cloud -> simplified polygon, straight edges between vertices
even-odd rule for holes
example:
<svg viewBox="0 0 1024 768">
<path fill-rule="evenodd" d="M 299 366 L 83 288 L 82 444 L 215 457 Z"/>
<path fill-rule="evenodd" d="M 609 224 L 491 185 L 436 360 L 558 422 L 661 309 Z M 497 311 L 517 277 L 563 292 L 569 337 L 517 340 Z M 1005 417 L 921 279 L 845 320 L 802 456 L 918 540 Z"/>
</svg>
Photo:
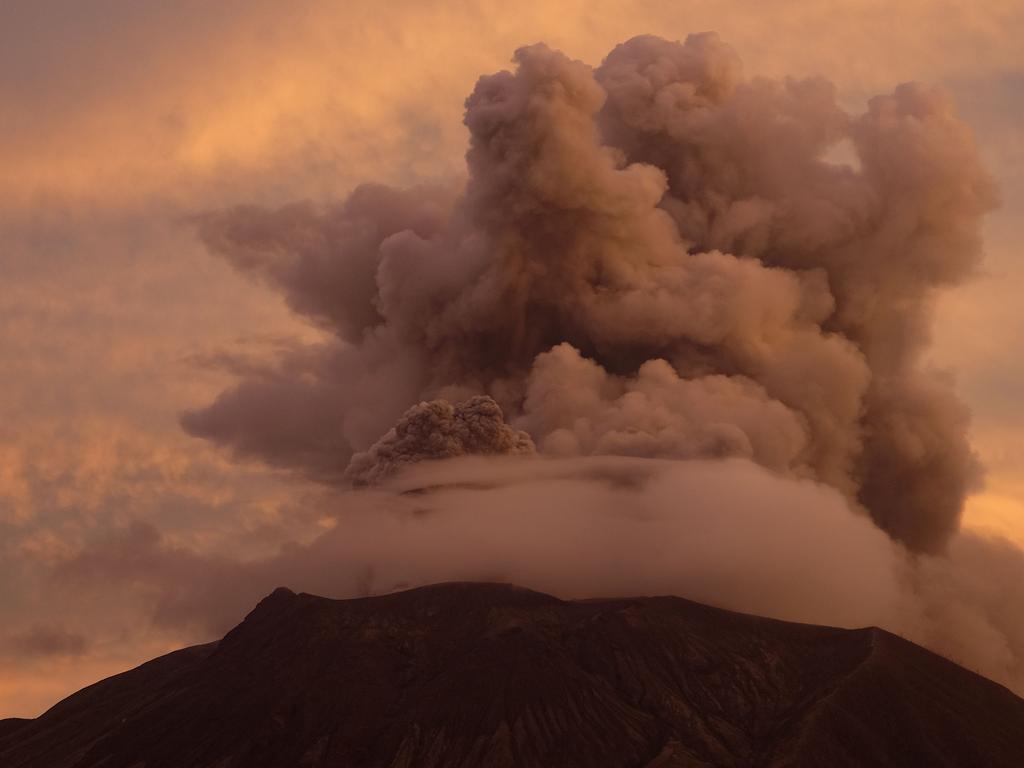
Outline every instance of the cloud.
<svg viewBox="0 0 1024 768">
<path fill-rule="evenodd" d="M 427 460 L 436 460 L 467 455 L 529 455 L 534 453 L 534 444 L 527 433 L 506 425 L 500 408 L 491 397 L 476 396 L 454 406 L 446 400 L 423 402 L 409 409 L 392 429 L 365 452 L 354 455 L 346 471 L 346 478 L 355 485 L 371 485 L 379 483 L 405 466 Z"/>
<path fill-rule="evenodd" d="M 981 217 L 997 203 L 995 188 L 945 93 L 910 83 L 872 99 L 865 114 L 848 115 L 825 79 L 745 79 L 737 55 L 712 32 L 677 43 L 646 35 L 617 46 L 596 70 L 538 43 L 515 52 L 516 70 L 481 77 L 466 103 L 468 180 L 463 193 L 361 186 L 345 201 L 319 210 L 302 204 L 271 211 L 245 207 L 203 216 L 199 229 L 208 248 L 281 291 L 292 309 L 335 335 L 338 346 L 298 351 L 274 371 L 247 376 L 208 407 L 184 414 L 185 430 L 276 464 L 315 474 L 350 461 L 418 400 L 489 395 L 539 446 L 557 453 L 611 453 L 682 458 L 744 455 L 789 476 L 818 478 L 865 506 L 881 529 L 917 550 L 939 551 L 957 527 L 964 499 L 980 475 L 967 439 L 968 414 L 947 382 L 922 366 L 936 291 L 971 277 L 981 257 Z M 827 153 L 846 141 L 858 167 L 829 162 Z"/>
<path fill-rule="evenodd" d="M 57 566 L 63 577 L 99 589 L 131 589 L 146 597 L 158 625 L 212 638 L 239 621 L 260 597 L 280 585 L 337 598 L 357 597 L 453 579 L 510 582 L 569 598 L 675 594 L 717 606 L 790 620 L 853 627 L 876 625 L 901 634 L 1017 689 L 1024 690 L 1024 623 L 1017 610 L 1024 591 L 1024 553 L 1005 542 L 964 533 L 956 537 L 947 556 L 912 555 L 862 516 L 851 511 L 840 493 L 816 482 L 783 478 L 744 460 L 685 462 L 617 457 L 564 459 L 518 457 L 465 457 L 409 466 L 379 488 L 344 493 L 332 509 L 337 524 L 308 545 L 288 547 L 273 557 L 243 561 L 201 555 L 167 542 L 152 527 L 136 526 L 79 552 Z"/>
<path fill-rule="evenodd" d="M 47 656 L 81 656 L 88 650 L 88 641 L 83 635 L 69 631 L 59 626 L 37 624 L 22 632 L 8 636 L 2 644 L 7 653 L 24 657 Z"/>
<path fill-rule="evenodd" d="M 992 493 L 1017 499 L 999 503 L 1005 531 L 1019 527 L 1012 510 L 1022 496 L 1016 474 L 1018 407 L 1005 396 L 1021 376 L 1002 351 L 1013 343 L 1019 199 L 1007 185 L 1021 173 L 1011 106 L 1024 12 L 1016 0 L 977 3 L 912 0 L 880 14 L 876 5 L 855 0 L 819 6 L 782 0 L 698 4 L 659 0 L 626 6 L 616 0 L 548 2 L 395 2 L 383 16 L 377 3 L 172 2 L 123 3 L 53 0 L 6 9 L 0 33 L 0 101 L 13 107 L 0 126 L 0 349 L 0 400 L 7 406 L 0 434 L 0 569 L 6 588 L 0 620 L 10 634 L 57 623 L 88 638 L 87 654 L 73 659 L 24 659 L 0 671 L 0 714 L 35 714 L 64 694 L 187 642 L 208 638 L 146 625 L 151 606 L 142 595 L 46 578 L 47 568 L 137 518 L 161 531 L 159 550 L 182 548 L 208 558 L 261 558 L 287 541 L 307 541 L 323 530 L 323 493 L 249 461 L 233 462 L 178 432 L 176 412 L 210 402 L 237 375 L 242 393 L 255 386 L 266 430 L 236 419 L 235 452 L 337 483 L 351 446 L 369 447 L 422 395 L 415 349 L 391 365 L 337 342 L 325 342 L 310 315 L 289 318 L 285 293 L 257 269 L 240 278 L 227 263 L 206 256 L 183 223 L 195 213 L 245 202 L 271 207 L 307 198 L 306 209 L 320 213 L 365 179 L 416 189 L 453 176 L 438 208 L 461 188 L 466 132 L 459 115 L 479 73 L 500 70 L 517 44 L 539 39 L 596 65 L 617 41 L 650 31 L 672 37 L 714 28 L 742 54 L 748 71 L 778 78 L 828 73 L 848 114 L 862 113 L 867 96 L 909 78 L 948 84 L 1008 195 L 1005 209 L 989 219 L 988 280 L 953 292 L 958 312 L 943 298 L 936 337 L 974 411 L 974 444 L 985 460 Z M 664 413 L 636 437 L 660 446 L 697 425 Z M 617 413 L 632 401 L 614 393 L 589 417 L 619 435 Z M 324 346 L 309 350 L 257 349 L 265 338 L 298 338 Z M 756 221 L 761 205 L 741 205 L 716 236 Z M 614 389 L 638 386 L 639 363 L 631 370 L 606 370 Z M 654 404 L 676 397 L 674 387 L 640 392 Z M 457 403 L 482 390 L 471 387 L 442 394 Z M 779 456 L 788 455 L 790 430 L 781 429 Z M 302 427 L 279 439 L 289 422 Z"/>
</svg>

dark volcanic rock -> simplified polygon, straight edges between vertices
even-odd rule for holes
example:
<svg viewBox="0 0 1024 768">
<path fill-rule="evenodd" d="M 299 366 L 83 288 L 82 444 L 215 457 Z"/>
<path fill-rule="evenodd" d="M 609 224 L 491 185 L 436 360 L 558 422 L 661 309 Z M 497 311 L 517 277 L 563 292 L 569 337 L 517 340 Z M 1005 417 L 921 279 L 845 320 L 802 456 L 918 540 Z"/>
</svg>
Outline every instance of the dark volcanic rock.
<svg viewBox="0 0 1024 768">
<path fill-rule="evenodd" d="M 29 719 L 21 718 L 9 718 L 5 719 L 0 719 L 0 739 L 14 732 L 24 725 L 33 722 Z"/>
<path fill-rule="evenodd" d="M 878 628 L 850 631 L 787 623 L 727 612 L 672 597 L 568 602 L 514 587 L 483 584 L 445 584 L 367 599 L 336 601 L 278 589 L 220 642 L 176 652 L 76 693 L 34 721 L 0 725 L 0 766 L 60 768 L 294 768 L 302 766 L 392 766 L 406 768 L 450 766 L 575 766 L 657 768 L 681 766 L 1024 766 L 1024 701 L 1005 689 Z"/>
</svg>

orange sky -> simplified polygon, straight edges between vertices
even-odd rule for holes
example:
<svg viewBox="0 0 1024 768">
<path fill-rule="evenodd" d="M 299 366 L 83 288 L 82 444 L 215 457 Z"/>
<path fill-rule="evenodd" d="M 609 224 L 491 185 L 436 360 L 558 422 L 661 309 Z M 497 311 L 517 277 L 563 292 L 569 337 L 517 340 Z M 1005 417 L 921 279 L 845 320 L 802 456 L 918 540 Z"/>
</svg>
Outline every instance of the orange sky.
<svg viewBox="0 0 1024 768">
<path fill-rule="evenodd" d="M 506 67 L 514 48 L 540 39 L 594 65 L 616 43 L 645 31 L 674 39 L 712 28 L 737 49 L 751 75 L 823 75 L 836 82 L 845 105 L 858 110 L 868 96 L 905 80 L 923 80 L 948 87 L 1002 187 L 1003 207 L 989 218 L 986 272 L 971 285 L 941 300 L 932 363 L 954 372 L 974 413 L 973 441 L 989 471 L 986 489 L 969 502 L 964 525 L 999 533 L 1024 545 L 1024 409 L 1019 400 L 1024 371 L 1016 343 L 1024 316 L 1018 296 L 1024 277 L 1017 246 L 1024 232 L 1024 4 L 1018 0 L 762 2 L 676 0 L 533 2 L 394 0 L 388 3 L 158 0 L 149 3 L 49 1 L 0 10 L 0 344 L 0 581 L 0 716 L 37 714 L 73 689 L 181 644 L 207 639 L 201 632 L 152 623 L 145 591 L 108 592 L 54 575 L 54 566 L 83 546 L 139 521 L 155 526 L 171 544 L 224 556 L 251 557 L 275 551 L 288 541 L 307 541 L 331 522 L 315 512 L 325 491 L 254 465 L 240 464 L 179 431 L 177 413 L 209 400 L 230 378 L 211 362 L 222 349 L 265 357 L 283 339 L 316 339 L 318 332 L 290 316 L 278 297 L 205 254 L 187 222 L 192 214 L 238 203 L 339 197 L 363 179 L 403 183 L 462 174 L 462 102 L 479 75 Z M 36 654 L 18 650 L 40 632 L 79 639 Z"/>
</svg>

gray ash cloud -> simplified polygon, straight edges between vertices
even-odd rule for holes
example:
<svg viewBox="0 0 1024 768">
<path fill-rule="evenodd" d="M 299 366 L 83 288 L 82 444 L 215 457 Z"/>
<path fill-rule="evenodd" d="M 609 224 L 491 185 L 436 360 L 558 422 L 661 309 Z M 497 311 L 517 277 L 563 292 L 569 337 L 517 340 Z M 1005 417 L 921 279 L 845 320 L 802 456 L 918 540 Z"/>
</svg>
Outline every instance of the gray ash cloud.
<svg viewBox="0 0 1024 768">
<path fill-rule="evenodd" d="M 513 430 L 524 430 L 542 455 L 618 454 L 669 458 L 746 457 L 780 474 L 827 483 L 867 510 L 880 528 L 915 550 L 939 551 L 957 528 L 962 502 L 980 474 L 966 436 L 969 415 L 947 381 L 923 365 L 935 292 L 970 278 L 981 257 L 980 222 L 998 198 L 967 130 L 942 92 L 913 83 L 872 99 L 862 115 L 840 108 L 833 85 L 822 78 L 774 80 L 745 77 L 734 51 L 709 32 L 676 43 L 645 35 L 619 45 L 596 69 L 540 44 L 517 50 L 514 70 L 481 77 L 466 103 L 468 181 L 463 185 L 396 189 L 368 184 L 333 206 L 298 204 L 275 210 L 244 207 L 203 216 L 200 231 L 210 249 L 282 292 L 290 307 L 332 333 L 332 343 L 290 351 L 278 366 L 247 374 L 209 405 L 183 415 L 185 429 L 249 455 L 337 482 L 368 477 L 367 455 L 405 462 L 423 441 L 379 440 L 409 408 L 425 400 L 431 413 L 454 413 L 469 397 L 492 397 Z M 830 161 L 839 146 L 849 151 L 850 165 Z"/>
</svg>

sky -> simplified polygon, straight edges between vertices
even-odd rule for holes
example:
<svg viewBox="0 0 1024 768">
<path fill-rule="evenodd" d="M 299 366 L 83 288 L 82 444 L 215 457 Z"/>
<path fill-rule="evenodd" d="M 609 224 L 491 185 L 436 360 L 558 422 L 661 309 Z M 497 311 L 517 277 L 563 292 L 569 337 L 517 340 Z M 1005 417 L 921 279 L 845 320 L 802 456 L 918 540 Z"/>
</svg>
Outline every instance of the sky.
<svg viewBox="0 0 1024 768">
<path fill-rule="evenodd" d="M 0 584 L 0 716 L 35 716 L 75 689 L 184 644 L 208 640 L 219 626 L 179 611 L 173 586 L 193 569 L 216 581 L 241 578 L 228 564 L 282 555 L 334 529 L 337 489 L 223 450 L 181 430 L 180 413 L 206 404 L 245 371 L 293 344 L 322 342 L 325 332 L 291 312 L 280 294 L 209 253 L 196 232 L 201 216 L 235 205 L 337 200 L 365 180 L 408 185 L 465 177 L 464 102 L 479 76 L 506 68 L 518 46 L 540 41 L 595 66 L 617 43 L 646 32 L 674 40 L 712 29 L 737 51 L 749 76 L 827 76 L 848 110 L 862 112 L 868 98 L 905 81 L 924 81 L 947 89 L 1001 189 L 1001 206 L 985 219 L 985 264 L 974 280 L 939 298 L 929 364 L 953 377 L 972 413 L 971 442 L 986 468 L 985 485 L 968 501 L 962 525 L 1024 545 L 1024 406 L 1017 396 L 1024 382 L 1018 339 L 1024 316 L 1018 293 L 1024 279 L 1018 244 L 1024 234 L 1024 5 L 1013 0 L 964 1 L 710 2 L 680 0 L 653 2 L 344 2 L 44 0 L 4 4 L 0 17 Z M 103 572 L 97 557 L 115 551 L 127 570 Z M 166 578 L 156 601 L 153 584 L 162 573 Z"/>
</svg>

